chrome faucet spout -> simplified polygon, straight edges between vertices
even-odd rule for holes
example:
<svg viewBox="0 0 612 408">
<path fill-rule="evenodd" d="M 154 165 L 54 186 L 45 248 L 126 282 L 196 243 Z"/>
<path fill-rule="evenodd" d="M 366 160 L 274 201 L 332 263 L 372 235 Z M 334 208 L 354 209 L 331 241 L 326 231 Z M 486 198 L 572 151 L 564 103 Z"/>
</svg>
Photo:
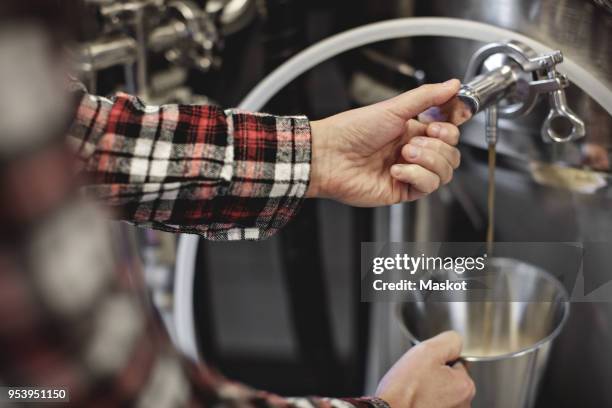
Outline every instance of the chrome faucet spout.
<svg viewBox="0 0 612 408">
<path fill-rule="evenodd" d="M 486 141 L 489 146 L 496 146 L 498 139 L 498 107 L 495 105 L 491 105 L 485 112 L 485 137 Z"/>
<path fill-rule="evenodd" d="M 511 93 L 512 93 L 517 82 L 518 78 L 514 68 L 509 65 L 503 65 L 503 66 L 485 74 L 480 75 L 461 87 L 458 96 L 472 111 L 472 115 L 482 111 L 496 104 Z"/>
</svg>

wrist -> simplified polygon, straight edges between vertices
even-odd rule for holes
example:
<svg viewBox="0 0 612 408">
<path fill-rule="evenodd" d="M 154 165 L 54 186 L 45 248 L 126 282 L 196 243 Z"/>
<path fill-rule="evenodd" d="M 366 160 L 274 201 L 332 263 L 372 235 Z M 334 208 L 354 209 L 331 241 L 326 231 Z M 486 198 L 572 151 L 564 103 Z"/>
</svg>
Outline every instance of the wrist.
<svg viewBox="0 0 612 408">
<path fill-rule="evenodd" d="M 413 407 L 417 404 L 415 403 L 417 391 L 417 386 L 413 381 L 405 384 L 399 389 L 385 382 L 385 378 L 383 378 L 376 391 L 374 397 L 383 401 L 391 408 L 399 406 L 402 407 Z"/>
<path fill-rule="evenodd" d="M 327 133 L 327 128 L 324 121 L 313 121 L 310 123 L 311 129 L 311 164 L 309 185 L 306 194 L 306 198 L 320 198 L 327 197 L 327 187 L 329 183 L 330 172 L 326 168 L 329 161 L 328 151 L 329 137 Z"/>
</svg>

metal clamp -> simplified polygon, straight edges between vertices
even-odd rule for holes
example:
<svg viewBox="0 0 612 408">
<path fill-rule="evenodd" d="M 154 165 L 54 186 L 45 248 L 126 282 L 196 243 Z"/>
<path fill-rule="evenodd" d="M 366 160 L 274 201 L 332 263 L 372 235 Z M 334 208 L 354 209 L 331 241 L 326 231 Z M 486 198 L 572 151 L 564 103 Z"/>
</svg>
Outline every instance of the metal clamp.
<svg viewBox="0 0 612 408">
<path fill-rule="evenodd" d="M 541 94 L 549 94 L 551 110 L 542 127 L 542 135 L 546 141 L 564 142 L 580 138 L 585 135 L 585 124 L 567 105 L 564 89 L 570 85 L 568 79 L 556 71 L 556 65 L 563 61 L 563 56 L 560 51 L 539 55 L 529 47 L 516 41 L 503 43 L 493 43 L 479 49 L 470 60 L 465 78 L 465 82 L 458 95 L 471 109 L 474 114 L 496 105 L 499 117 L 512 118 L 528 114 L 534 108 Z M 571 125 L 571 132 L 569 126 L 565 126 L 566 134 L 560 134 L 560 128 L 563 121 Z"/>
<path fill-rule="evenodd" d="M 569 81 L 566 76 L 559 74 L 553 66 L 548 69 L 548 73 L 549 81 L 557 81 L 559 85 L 558 89 L 548 92 L 549 96 L 550 111 L 541 128 L 541 134 L 544 141 L 551 141 L 562 143 L 576 140 L 586 136 L 586 130 L 584 121 L 577 116 L 569 107 L 567 101 L 564 89 L 569 85 Z M 560 134 L 562 127 L 565 134 Z"/>
<path fill-rule="evenodd" d="M 221 39 L 216 26 L 211 16 L 206 13 L 195 3 L 189 0 L 175 0 L 168 3 L 168 8 L 176 17 L 176 24 L 179 24 L 185 31 L 181 30 L 181 34 L 185 37 L 183 41 L 176 41 L 171 49 L 166 52 L 166 56 L 169 61 L 182 65 L 188 65 L 205 72 L 209 70 L 216 62 L 215 53 L 215 47 L 220 43 Z"/>
<path fill-rule="evenodd" d="M 565 92 L 561 90 L 550 93 L 549 98 L 551 109 L 543 124 L 541 131 L 542 136 L 545 141 L 550 140 L 557 142 L 567 142 L 576 140 L 585 136 L 586 131 L 584 122 L 568 107 Z M 567 129 L 567 123 L 572 127 L 569 132 L 565 131 L 566 135 L 561 134 L 561 128 Z"/>
</svg>

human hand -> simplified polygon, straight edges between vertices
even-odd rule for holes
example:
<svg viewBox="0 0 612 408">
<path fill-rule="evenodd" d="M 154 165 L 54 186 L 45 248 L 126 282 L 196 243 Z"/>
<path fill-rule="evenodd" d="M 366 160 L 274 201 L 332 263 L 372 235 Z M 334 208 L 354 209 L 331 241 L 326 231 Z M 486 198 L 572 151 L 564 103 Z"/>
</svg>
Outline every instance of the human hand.
<svg viewBox="0 0 612 408">
<path fill-rule="evenodd" d="M 391 99 L 369 106 L 352 110 L 312 123 L 312 159 L 311 182 L 307 193 L 307 197 L 326 197 L 352 205 L 365 207 L 385 205 L 414 200 L 430 194 L 440 186 L 449 182 L 460 161 L 459 151 L 454 147 L 458 142 L 459 130 L 453 123 L 435 122 L 427 124 L 412 119 L 432 106 L 455 106 L 447 103 L 458 93 L 460 83 L 457 79 L 440 84 L 425 85 Z"/>
<path fill-rule="evenodd" d="M 417 345 L 404 354 L 387 373 L 380 382 L 375 395 L 384 400 L 393 408 L 460 408 L 469 407 L 476 391 L 475 386 L 468 374 L 463 364 L 458 362 L 448 366 L 459 358 L 462 345 L 461 337 L 455 332 L 445 332 Z"/>
</svg>

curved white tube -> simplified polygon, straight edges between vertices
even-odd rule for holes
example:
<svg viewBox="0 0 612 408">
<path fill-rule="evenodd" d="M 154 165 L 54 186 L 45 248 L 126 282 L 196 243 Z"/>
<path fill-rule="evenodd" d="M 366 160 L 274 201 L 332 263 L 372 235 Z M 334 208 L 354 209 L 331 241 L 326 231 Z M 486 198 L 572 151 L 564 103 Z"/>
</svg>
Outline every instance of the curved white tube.
<svg viewBox="0 0 612 408">
<path fill-rule="evenodd" d="M 517 40 L 529 46 L 539 53 L 554 51 L 544 44 L 518 33 L 484 23 L 452 18 L 402 18 L 367 25 L 338 34 L 311 46 L 298 54 L 279 67 L 255 87 L 240 104 L 241 109 L 255 111 L 262 109 L 269 100 L 295 78 L 319 64 L 346 51 L 375 42 L 400 38 L 429 36 L 436 37 L 447 37 L 492 42 L 507 40 Z M 193 318 L 193 278 L 199 237 L 195 235 L 182 235 L 179 241 L 176 268 L 175 304 L 182 303 L 175 311 L 177 334 L 180 349 L 196 361 L 197 357 L 195 334 L 192 321 L 187 321 Z M 571 81 L 583 90 L 612 115 L 612 91 L 607 85 L 567 57 L 558 67 L 559 71 L 567 75 Z M 186 314 L 176 317 L 176 313 Z"/>
<path fill-rule="evenodd" d="M 193 303 L 196 254 L 198 249 L 199 239 L 198 235 L 182 235 L 179 240 L 177 251 L 177 255 L 174 280 L 173 303 L 173 313 L 175 332 L 175 339 L 176 345 L 180 351 L 196 362 L 199 358 L 195 329 L 195 319 Z"/>
<path fill-rule="evenodd" d="M 375 42 L 406 37 L 420 37 L 424 36 L 447 37 L 492 42 L 507 40 L 517 40 L 529 46 L 539 53 L 552 52 L 551 48 L 542 43 L 518 33 L 484 23 L 452 18 L 405 18 L 385 21 L 364 26 L 338 34 L 311 46 L 295 56 L 271 73 L 250 92 L 240 105 L 242 109 L 254 111 L 261 109 L 276 93 L 297 77 L 320 63 L 346 51 Z M 612 115 L 612 90 L 607 85 L 570 59 L 565 58 L 564 62 L 558 66 L 558 70 L 568 76 L 571 81 L 583 90 Z"/>
</svg>

